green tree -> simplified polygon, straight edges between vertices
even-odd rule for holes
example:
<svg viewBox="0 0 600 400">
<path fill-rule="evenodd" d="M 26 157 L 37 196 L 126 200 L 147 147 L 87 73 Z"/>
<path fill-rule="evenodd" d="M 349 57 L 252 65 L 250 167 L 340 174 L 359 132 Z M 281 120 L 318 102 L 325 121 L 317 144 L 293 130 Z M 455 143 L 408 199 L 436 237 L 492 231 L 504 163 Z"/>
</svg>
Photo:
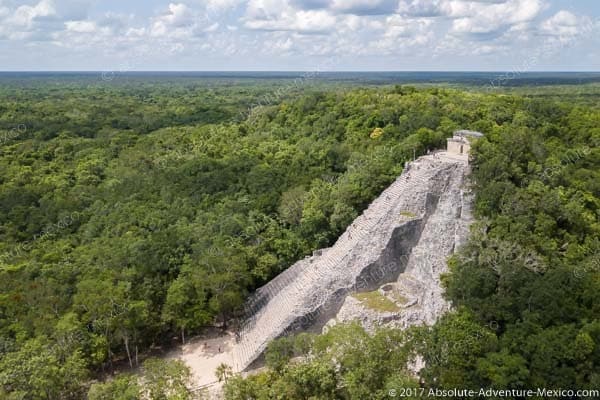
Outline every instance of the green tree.
<svg viewBox="0 0 600 400">
<path fill-rule="evenodd" d="M 176 360 L 162 360 L 154 358 L 150 358 L 143 363 L 143 390 L 144 395 L 153 400 L 189 400 L 194 398 L 193 394 L 189 389 L 191 377 L 191 373 L 189 369 L 183 362 Z"/>
<path fill-rule="evenodd" d="M 199 268 L 195 269 L 188 261 L 182 268 L 179 277 L 172 282 L 167 292 L 167 296 L 162 311 L 162 317 L 164 321 L 172 323 L 180 330 L 182 343 L 185 343 L 185 329 L 197 329 L 202 326 L 208 324 L 213 318 L 207 309 L 208 293 L 203 273 Z"/>
<path fill-rule="evenodd" d="M 215 371 L 215 375 L 220 383 L 221 382 L 224 381 L 226 384 L 228 380 L 233 374 L 233 372 L 232 367 L 224 363 L 220 363 L 222 364 L 218 365 Z"/>
<path fill-rule="evenodd" d="M 275 340 L 269 343 L 265 352 L 265 360 L 268 367 L 277 372 L 281 372 L 288 363 L 294 354 L 293 346 L 294 342 L 291 338 L 284 337 Z"/>
<path fill-rule="evenodd" d="M 88 400 L 141 400 L 141 388 L 138 382 L 138 377 L 133 375 L 123 374 L 119 374 L 112 380 L 102 383 L 96 383 L 92 384 L 88 392 Z"/>
<path fill-rule="evenodd" d="M 50 343 L 46 342 L 41 338 L 27 340 L 18 351 L 6 354 L 0 360 L 0 386 L 9 399 L 28 399 L 37 400 L 68 399 L 80 399 L 82 395 L 83 385 L 88 378 L 88 373 L 81 353 L 77 350 L 71 353 L 65 358 L 57 354 L 57 348 Z"/>
</svg>

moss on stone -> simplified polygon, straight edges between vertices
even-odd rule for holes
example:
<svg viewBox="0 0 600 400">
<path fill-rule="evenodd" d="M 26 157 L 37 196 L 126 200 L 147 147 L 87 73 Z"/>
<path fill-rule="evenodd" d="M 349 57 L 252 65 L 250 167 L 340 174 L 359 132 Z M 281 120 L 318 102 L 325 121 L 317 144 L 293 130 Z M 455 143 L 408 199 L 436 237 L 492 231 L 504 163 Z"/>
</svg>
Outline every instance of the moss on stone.
<svg viewBox="0 0 600 400">
<path fill-rule="evenodd" d="M 401 309 L 393 302 L 378 291 L 373 291 L 371 292 L 367 292 L 357 293 L 353 294 L 353 297 L 360 301 L 362 305 L 373 310 L 384 312 L 396 312 Z"/>
</svg>

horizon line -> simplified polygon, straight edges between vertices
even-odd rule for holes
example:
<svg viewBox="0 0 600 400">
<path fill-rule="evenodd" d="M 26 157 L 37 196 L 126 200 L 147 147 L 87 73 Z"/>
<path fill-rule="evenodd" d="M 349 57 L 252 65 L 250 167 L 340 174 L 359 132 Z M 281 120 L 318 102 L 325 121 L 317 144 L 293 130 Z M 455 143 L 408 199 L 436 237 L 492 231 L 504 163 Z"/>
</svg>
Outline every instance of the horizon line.
<svg viewBox="0 0 600 400">
<path fill-rule="evenodd" d="M 140 73 L 310 73 L 308 72 L 316 73 L 511 73 L 519 75 L 538 73 L 596 73 L 600 74 L 600 70 L 534 70 L 528 71 L 506 70 L 320 70 L 316 69 L 298 70 L 204 70 L 130 70 L 124 71 L 116 69 L 88 69 L 84 70 L 0 70 L 0 73 L 102 73 L 111 72 L 123 74 Z"/>
</svg>

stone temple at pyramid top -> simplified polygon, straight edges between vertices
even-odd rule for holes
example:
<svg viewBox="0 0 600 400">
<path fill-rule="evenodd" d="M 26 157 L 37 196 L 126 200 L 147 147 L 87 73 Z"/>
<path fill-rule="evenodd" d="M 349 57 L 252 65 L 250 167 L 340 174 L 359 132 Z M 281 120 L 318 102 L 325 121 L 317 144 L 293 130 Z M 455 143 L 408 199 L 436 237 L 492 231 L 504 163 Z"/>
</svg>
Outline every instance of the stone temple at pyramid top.
<svg viewBox="0 0 600 400">
<path fill-rule="evenodd" d="M 468 157 L 471 148 L 472 140 L 485 136 L 482 133 L 474 131 L 466 130 L 458 130 L 453 133 L 453 137 L 447 139 L 447 153 L 454 155 L 463 155 Z"/>
</svg>

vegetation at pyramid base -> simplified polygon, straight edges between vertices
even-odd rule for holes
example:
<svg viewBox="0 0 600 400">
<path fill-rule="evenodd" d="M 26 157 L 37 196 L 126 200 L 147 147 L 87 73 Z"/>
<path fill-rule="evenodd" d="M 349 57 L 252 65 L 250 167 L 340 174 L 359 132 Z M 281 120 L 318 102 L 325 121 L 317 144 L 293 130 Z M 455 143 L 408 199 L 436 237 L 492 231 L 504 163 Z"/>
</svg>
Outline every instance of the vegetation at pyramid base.
<svg viewBox="0 0 600 400">
<path fill-rule="evenodd" d="M 372 336 L 368 334 L 357 324 L 333 326 L 325 335 L 301 334 L 292 339 L 284 338 L 271 343 L 266 352 L 266 360 L 268 371 L 244 379 L 237 377 L 228 381 L 224 391 L 227 399 L 238 400 L 253 398 L 258 400 L 282 398 L 289 399 L 368 399 L 389 399 L 389 391 L 400 386 L 418 388 L 418 381 L 410 377 L 406 366 L 410 358 L 409 347 L 404 345 L 407 341 L 407 334 L 401 330 L 383 329 Z"/>
<path fill-rule="evenodd" d="M 446 281 L 448 296 L 462 311 L 418 337 L 428 362 L 422 378 L 427 385 L 493 385 L 582 387 L 598 385 L 599 332 L 598 327 L 598 149 L 600 112 L 588 93 L 582 101 L 566 88 L 560 97 L 543 92 L 534 99 L 502 94 L 465 92 L 453 89 L 392 87 L 355 88 L 306 86 L 262 106 L 251 105 L 274 88 L 264 84 L 213 85 L 189 81 L 164 84 L 137 83 L 118 85 L 41 84 L 0 88 L 0 388 L 3 397 L 31 399 L 81 399 L 90 379 L 119 368 L 141 364 L 149 349 L 185 340 L 209 326 L 230 326 L 247 294 L 313 250 L 330 245 L 355 217 L 400 173 L 405 161 L 443 145 L 454 129 L 467 128 L 487 133 L 475 148 L 474 178 L 480 231 L 452 265 Z M 466 325 L 486 342 L 468 347 L 478 352 L 466 360 L 438 355 Z M 292 378 L 324 373 L 322 391 L 341 382 L 324 361 Z M 385 375 L 373 383 L 382 394 L 389 384 Z M 374 360 L 368 368 L 383 368 Z"/>
</svg>

